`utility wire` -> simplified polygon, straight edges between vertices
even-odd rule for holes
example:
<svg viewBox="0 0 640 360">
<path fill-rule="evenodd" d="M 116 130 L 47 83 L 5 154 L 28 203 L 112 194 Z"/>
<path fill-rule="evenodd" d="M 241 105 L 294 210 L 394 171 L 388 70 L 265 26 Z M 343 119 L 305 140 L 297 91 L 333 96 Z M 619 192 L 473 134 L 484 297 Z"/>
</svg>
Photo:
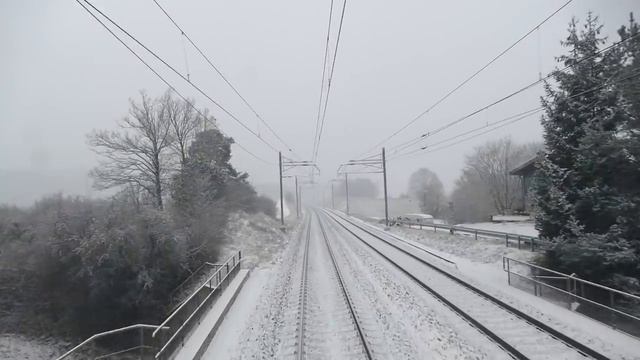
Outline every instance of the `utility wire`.
<svg viewBox="0 0 640 360">
<path fill-rule="evenodd" d="M 335 1 L 331 0 L 330 5 L 330 10 L 327 31 L 323 64 L 322 78 L 320 90 L 320 96 L 318 106 L 318 111 L 315 125 L 314 140 L 312 151 L 312 158 L 315 153 L 317 142 L 317 134 L 318 136 L 322 109 L 322 103 L 324 92 L 324 88 L 326 73 L 328 57 L 331 28 L 332 21 L 333 7 L 334 2 Z"/>
<path fill-rule="evenodd" d="M 101 20 L 79 0 L 74 0 L 88 13 L 128 50 L 167 86 L 192 108 L 201 116 L 206 119 L 206 116 L 197 108 L 184 96 L 170 83 L 161 75 L 147 62 L 116 34 Z M 256 155 L 237 142 L 235 143 L 238 147 L 256 159 L 271 165 L 272 163 Z"/>
<path fill-rule="evenodd" d="M 178 24 L 173 18 L 160 4 L 157 0 L 152 0 L 155 4 L 173 24 L 180 32 L 183 37 L 187 39 L 187 40 L 205 60 L 225 82 L 243 102 L 253 113 L 267 128 L 286 148 L 288 151 L 297 156 L 297 155 L 292 149 L 279 135 L 270 125 L 240 93 L 237 89 L 222 72 L 202 50 L 196 44 L 182 28 Z"/>
<path fill-rule="evenodd" d="M 316 161 L 319 149 L 325 121 L 327 108 L 328 104 L 334 70 L 340 41 L 347 0 L 344 0 L 340 19 L 336 42 L 335 49 L 333 53 L 333 58 L 330 72 L 327 83 L 327 92 L 325 100 L 322 118 L 319 131 L 317 143 L 313 158 L 314 163 Z"/>
<path fill-rule="evenodd" d="M 486 128 L 488 126 L 481 127 L 446 139 L 431 145 L 424 146 L 404 154 L 399 155 L 389 160 L 392 160 L 417 153 L 428 149 L 424 154 L 444 149 L 472 139 L 487 133 L 498 129 L 513 123 L 527 118 L 544 110 L 544 107 L 539 107 L 523 112 L 495 122 L 488 125 L 495 125 L 511 119 L 513 120 L 501 125 L 453 143 L 431 149 L 432 147 L 455 139 L 470 133 Z M 595 87 L 567 97 L 569 99 L 581 96 L 601 89 L 607 86 L 636 78 L 640 76 L 640 70 L 626 77 L 609 82 L 610 79 Z"/>
<path fill-rule="evenodd" d="M 484 129 L 491 128 L 486 131 L 467 138 L 455 143 L 442 146 L 442 149 L 468 140 L 482 135 L 521 120 L 525 119 L 542 111 L 542 106 L 534 109 L 516 114 L 494 122 L 490 123 L 484 125 L 439 141 L 410 151 L 390 158 L 390 160 L 412 155 L 419 152 L 426 150 L 425 154 L 438 149 L 437 146 L 450 141 L 476 132 Z M 494 125 L 496 127 L 490 128 Z"/>
<path fill-rule="evenodd" d="M 150 49 L 111 18 L 97 8 L 87 0 L 82 0 L 86 3 L 98 13 L 121 31 L 131 39 L 170 69 L 177 75 L 185 81 L 219 108 L 235 121 L 269 147 L 276 152 L 280 152 L 277 148 L 263 138 L 218 102 L 211 97 L 174 67 L 168 63 L 156 53 Z"/>
<path fill-rule="evenodd" d="M 360 155 L 361 156 L 366 154 L 383 144 L 403 131 L 424 116 L 449 97 L 473 79 L 492 64 L 538 29 L 542 25 L 563 9 L 570 4 L 574 0 L 569 0 L 552 13 L 517 40 L 483 66 L 434 103 L 421 113 L 405 124 L 399 129 L 388 136 L 381 141 L 370 148 Z"/>
<path fill-rule="evenodd" d="M 509 99 L 535 86 L 544 82 L 559 73 L 567 71 L 579 64 L 592 59 L 603 53 L 619 46 L 635 37 L 640 35 L 640 33 L 637 33 L 597 51 L 591 55 L 583 58 L 559 70 L 552 71 L 545 76 L 507 95 L 464 116 L 446 124 L 432 131 L 424 133 L 417 137 L 390 148 L 390 150 L 396 149 L 401 147 L 406 148 L 408 143 L 412 145 L 421 140 L 430 137 L 467 119 L 473 116 Z"/>
</svg>

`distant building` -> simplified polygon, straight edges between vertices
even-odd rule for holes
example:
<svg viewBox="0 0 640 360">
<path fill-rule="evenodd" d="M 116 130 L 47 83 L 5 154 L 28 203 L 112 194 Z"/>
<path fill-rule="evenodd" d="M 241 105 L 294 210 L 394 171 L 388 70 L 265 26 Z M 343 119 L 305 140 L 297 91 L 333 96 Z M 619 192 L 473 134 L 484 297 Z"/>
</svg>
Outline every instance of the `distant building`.
<svg viewBox="0 0 640 360">
<path fill-rule="evenodd" d="M 529 195 L 532 182 L 537 170 L 536 165 L 540 159 L 540 155 L 536 155 L 514 168 L 510 171 L 510 175 L 518 176 L 521 182 L 522 190 L 521 211 L 524 213 L 530 213 L 532 209 L 531 208 L 531 203 Z"/>
</svg>

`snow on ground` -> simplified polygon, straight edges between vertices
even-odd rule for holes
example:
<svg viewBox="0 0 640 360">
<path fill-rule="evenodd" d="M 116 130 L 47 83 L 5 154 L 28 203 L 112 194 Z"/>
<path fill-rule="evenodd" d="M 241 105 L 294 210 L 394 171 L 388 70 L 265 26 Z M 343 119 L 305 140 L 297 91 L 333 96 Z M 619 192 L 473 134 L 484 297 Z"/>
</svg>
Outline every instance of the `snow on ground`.
<svg viewBox="0 0 640 360">
<path fill-rule="evenodd" d="M 286 312 L 291 302 L 296 300 L 291 291 L 292 284 L 299 279 L 298 268 L 301 248 L 299 238 L 302 228 L 299 223 L 292 223 L 285 234 L 272 225 L 265 228 L 247 226 L 249 218 L 233 220 L 234 226 L 230 227 L 229 234 L 235 234 L 236 241 L 234 246 L 241 248 L 253 269 L 249 277 L 221 325 L 206 352 L 208 357 L 220 359 L 259 358 L 275 358 L 281 344 L 283 327 L 286 318 L 295 315 L 295 311 Z M 271 239 L 268 244 L 260 243 L 264 238 Z M 245 235 L 245 240 L 239 240 Z"/>
<path fill-rule="evenodd" d="M 288 236 L 280 228 L 280 223 L 276 220 L 262 213 L 250 214 L 242 212 L 238 212 L 231 215 L 226 231 L 228 242 L 224 249 L 221 259 L 225 259 L 231 255 L 235 251 L 241 250 L 244 263 L 244 266 L 252 267 L 263 264 L 274 263 L 276 258 L 288 241 Z"/>
<path fill-rule="evenodd" d="M 578 313 L 557 305 L 523 290 L 508 285 L 506 275 L 502 268 L 502 255 L 529 262 L 537 254 L 524 249 L 506 248 L 501 240 L 483 239 L 475 240 L 473 236 L 451 235 L 446 233 L 400 227 L 392 227 L 388 231 L 403 238 L 423 244 L 456 263 L 457 271 L 468 281 L 513 306 L 563 332 L 598 351 L 617 359 L 640 359 L 640 340 Z M 381 228 L 378 224 L 372 225 Z"/>
<path fill-rule="evenodd" d="M 70 345 L 68 344 L 53 340 L 33 339 L 21 335 L 5 334 L 0 334 L 0 359 L 9 359 L 32 360 L 51 359 L 60 354 Z"/>
<path fill-rule="evenodd" d="M 474 229 L 511 233 L 519 235 L 532 236 L 536 237 L 539 235 L 537 230 L 535 228 L 533 222 L 485 222 L 481 223 L 473 223 L 459 224 L 456 226 L 466 227 Z"/>
<path fill-rule="evenodd" d="M 285 220 L 290 214 L 290 209 L 285 199 L 284 204 L 284 206 L 283 211 Z M 281 204 L 279 199 L 276 204 L 276 208 L 278 219 L 280 218 L 280 212 Z"/>
</svg>

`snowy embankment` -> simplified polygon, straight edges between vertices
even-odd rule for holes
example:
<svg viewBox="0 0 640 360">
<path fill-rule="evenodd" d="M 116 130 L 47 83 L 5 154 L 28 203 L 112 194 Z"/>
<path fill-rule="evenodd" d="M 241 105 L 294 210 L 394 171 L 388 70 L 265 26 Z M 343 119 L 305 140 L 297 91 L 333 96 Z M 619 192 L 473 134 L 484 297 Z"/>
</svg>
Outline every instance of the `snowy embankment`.
<svg viewBox="0 0 640 360">
<path fill-rule="evenodd" d="M 238 212 L 231 215 L 227 226 L 226 233 L 227 243 L 224 247 L 221 255 L 221 259 L 225 259 L 236 251 L 241 250 L 244 264 L 245 267 L 252 267 L 265 264 L 273 263 L 278 255 L 286 244 L 288 240 L 287 236 L 280 230 L 280 223 L 275 219 L 261 213 L 253 214 L 249 214 L 242 212 Z"/>
<path fill-rule="evenodd" d="M 640 359 L 640 340 L 566 308 L 559 306 L 525 291 L 508 285 L 506 273 L 502 270 L 502 257 L 506 256 L 525 261 L 530 261 L 539 254 L 524 249 L 506 248 L 503 241 L 479 237 L 476 241 L 473 236 L 451 235 L 446 233 L 400 227 L 391 227 L 388 231 L 403 238 L 415 241 L 456 263 L 457 271 L 475 285 L 509 304 L 557 329 L 590 347 L 615 359 Z M 382 229 L 377 223 L 372 225 Z"/>
<path fill-rule="evenodd" d="M 258 355 L 264 358 L 273 358 L 281 345 L 284 319 L 289 316 L 295 316 L 295 312 L 285 311 L 294 299 L 295 294 L 291 292 L 292 284 L 300 281 L 297 271 L 301 248 L 299 238 L 301 227 L 297 224 L 290 224 L 286 235 L 275 228 L 273 219 L 268 219 L 268 231 L 253 232 L 256 227 L 265 229 L 259 221 L 251 226 L 242 226 L 248 219 L 238 219 L 231 222 L 238 226 L 235 236 L 236 241 L 233 246 L 242 248 L 244 255 L 254 267 L 242 290 L 221 325 L 204 355 L 204 358 L 228 359 L 233 358 L 251 358 Z M 270 234 L 275 238 L 270 241 L 261 242 L 269 237 L 265 234 Z M 229 232 L 231 236 L 235 227 L 231 226 Z"/>
</svg>

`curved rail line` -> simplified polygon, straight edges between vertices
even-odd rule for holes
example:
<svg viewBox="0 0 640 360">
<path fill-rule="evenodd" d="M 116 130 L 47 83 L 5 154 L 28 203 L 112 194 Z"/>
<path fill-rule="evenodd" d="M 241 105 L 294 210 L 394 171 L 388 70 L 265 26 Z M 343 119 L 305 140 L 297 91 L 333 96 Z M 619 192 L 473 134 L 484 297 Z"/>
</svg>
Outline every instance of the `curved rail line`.
<svg viewBox="0 0 640 360">
<path fill-rule="evenodd" d="M 521 311 L 450 273 L 439 268 L 394 244 L 368 229 L 338 214 L 323 209 L 324 213 L 331 219 L 352 235 L 370 248 L 445 304 L 496 343 L 512 356 L 517 359 L 530 359 L 512 345 L 481 323 L 476 319 L 412 274 L 396 262 L 355 233 L 335 217 L 344 221 L 392 247 L 452 280 L 460 285 L 526 322 L 538 330 L 547 334 L 571 348 L 577 351 L 580 355 L 600 360 L 608 360 L 609 358 L 544 323 Z"/>
<path fill-rule="evenodd" d="M 310 214 L 307 226 L 306 237 L 303 253 L 302 273 L 301 278 L 299 301 L 299 311 L 298 338 L 297 359 L 304 359 L 304 336 L 306 315 L 307 285 L 307 273 L 308 265 L 311 222 L 311 217 Z"/>
<path fill-rule="evenodd" d="M 345 299 L 355 326 L 357 331 L 367 359 L 372 359 L 372 352 L 360 325 L 348 291 L 347 291 L 343 277 L 332 248 L 324 227 L 320 218 L 319 214 L 316 214 L 319 225 L 333 264 L 335 270 L 337 275 L 339 286 Z"/>
</svg>

